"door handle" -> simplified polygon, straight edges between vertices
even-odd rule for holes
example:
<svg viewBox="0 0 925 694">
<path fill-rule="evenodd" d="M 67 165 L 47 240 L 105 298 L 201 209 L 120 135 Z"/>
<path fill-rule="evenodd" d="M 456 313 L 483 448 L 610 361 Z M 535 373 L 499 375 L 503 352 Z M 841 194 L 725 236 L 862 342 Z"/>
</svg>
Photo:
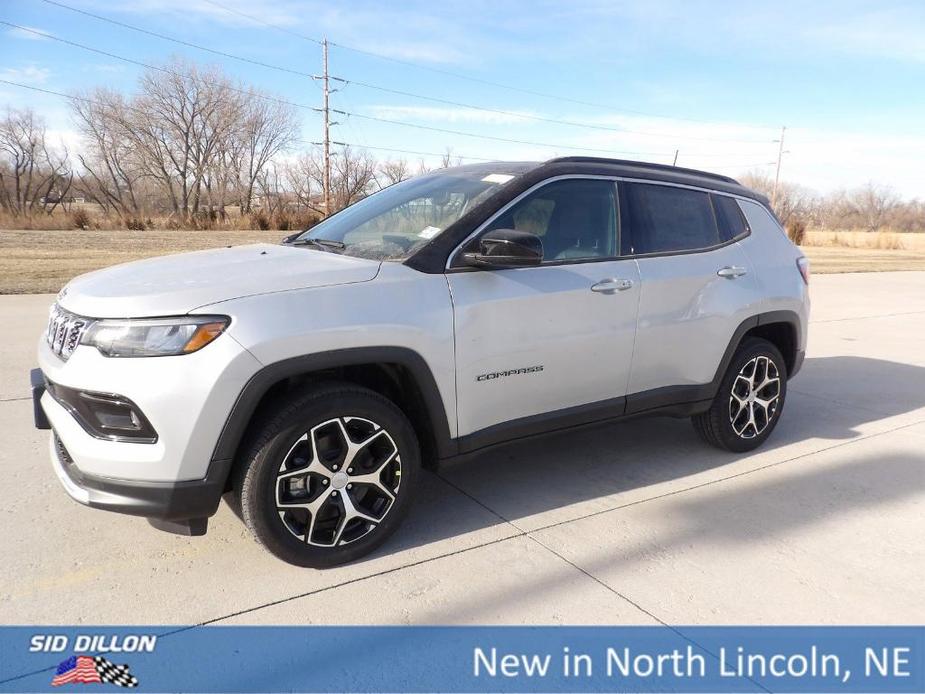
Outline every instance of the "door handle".
<svg viewBox="0 0 925 694">
<path fill-rule="evenodd" d="M 747 274 L 747 269 L 740 266 L 727 266 L 717 270 L 717 275 L 724 278 L 731 279 L 737 278 L 746 274 Z"/>
<path fill-rule="evenodd" d="M 629 279 L 609 278 L 600 281 L 591 286 L 591 290 L 595 292 L 611 294 L 620 291 L 625 291 L 633 287 L 633 281 Z"/>
</svg>

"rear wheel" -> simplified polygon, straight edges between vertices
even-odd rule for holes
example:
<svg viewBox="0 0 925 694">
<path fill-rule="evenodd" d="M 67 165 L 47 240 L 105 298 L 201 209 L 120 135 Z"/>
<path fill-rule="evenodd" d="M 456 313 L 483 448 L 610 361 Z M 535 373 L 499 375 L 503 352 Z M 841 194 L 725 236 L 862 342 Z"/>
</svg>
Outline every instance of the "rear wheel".
<svg viewBox="0 0 925 694">
<path fill-rule="evenodd" d="M 737 452 L 749 451 L 758 447 L 768 438 L 778 422 L 785 402 L 787 375 L 786 365 L 780 351 L 771 343 L 761 338 L 748 338 L 739 348 L 731 361 L 709 410 L 692 418 L 695 430 L 708 443 L 722 449 Z"/>
<path fill-rule="evenodd" d="M 411 503 L 420 471 L 419 447 L 411 425 L 403 414 L 390 400 L 364 388 L 336 384 L 308 391 L 286 402 L 264 422 L 237 472 L 234 490 L 247 526 L 267 549 L 288 563 L 319 568 L 349 562 L 374 550 L 396 530 Z"/>
</svg>

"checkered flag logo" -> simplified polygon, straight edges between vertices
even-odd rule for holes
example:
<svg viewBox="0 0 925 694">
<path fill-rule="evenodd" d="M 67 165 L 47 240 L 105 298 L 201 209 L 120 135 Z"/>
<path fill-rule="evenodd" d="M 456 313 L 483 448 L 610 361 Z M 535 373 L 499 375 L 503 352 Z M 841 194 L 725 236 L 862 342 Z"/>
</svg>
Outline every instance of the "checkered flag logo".
<svg viewBox="0 0 925 694">
<path fill-rule="evenodd" d="M 138 687 L 138 679 L 130 673 L 129 666 L 125 664 L 118 665 L 113 663 L 102 657 L 98 656 L 94 658 L 95 666 L 102 682 L 110 683 L 122 687 Z"/>
<path fill-rule="evenodd" d="M 137 687 L 139 683 L 137 678 L 131 674 L 128 665 L 117 665 L 100 656 L 73 656 L 59 664 L 52 682 L 52 686 L 59 686 L 77 683 L 85 684 L 108 683 L 123 687 Z"/>
</svg>

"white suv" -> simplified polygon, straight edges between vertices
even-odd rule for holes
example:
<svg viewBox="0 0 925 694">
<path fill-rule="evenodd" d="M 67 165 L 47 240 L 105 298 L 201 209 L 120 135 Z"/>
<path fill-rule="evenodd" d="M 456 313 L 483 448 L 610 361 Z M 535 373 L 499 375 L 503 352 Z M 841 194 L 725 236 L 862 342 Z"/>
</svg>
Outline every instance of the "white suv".
<svg viewBox="0 0 925 694">
<path fill-rule="evenodd" d="M 445 169 L 391 186 L 279 245 L 250 245 L 144 260 L 92 273 L 73 280 L 58 297 L 32 373 L 37 426 L 50 429 L 53 467 L 70 496 L 86 505 L 147 517 L 159 529 L 202 535 L 224 492 L 261 543 L 288 563 L 319 567 L 349 561 L 372 551 L 395 530 L 418 491 L 422 467 L 522 437 L 643 413 L 692 418 L 697 432 L 709 443 L 730 451 L 752 450 L 768 437 L 782 414 L 788 381 L 800 367 L 806 346 L 808 265 L 770 211 L 766 199 L 727 177 L 673 167 L 589 158 L 562 158 L 543 163 L 498 163 Z"/>
</svg>

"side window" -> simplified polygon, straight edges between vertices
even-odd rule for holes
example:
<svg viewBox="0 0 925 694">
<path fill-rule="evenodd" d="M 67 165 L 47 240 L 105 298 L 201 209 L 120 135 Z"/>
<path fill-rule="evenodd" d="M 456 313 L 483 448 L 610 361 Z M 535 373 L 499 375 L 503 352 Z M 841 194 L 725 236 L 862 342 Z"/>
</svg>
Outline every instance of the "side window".
<svg viewBox="0 0 925 694">
<path fill-rule="evenodd" d="M 745 235 L 750 230 L 740 207 L 734 198 L 722 195 L 711 195 L 721 236 L 725 242 Z"/>
<path fill-rule="evenodd" d="M 722 243 L 709 194 L 677 187 L 649 184 L 630 183 L 625 186 L 629 220 L 628 224 L 632 239 L 632 252 L 636 254 L 657 253 L 694 250 L 711 247 Z"/>
<path fill-rule="evenodd" d="M 544 248 L 544 262 L 612 257 L 616 255 L 617 230 L 615 184 L 611 181 L 595 179 L 566 179 L 547 184 L 520 201 L 490 224 L 484 231 L 504 228 L 530 232 L 540 237 Z"/>
</svg>

